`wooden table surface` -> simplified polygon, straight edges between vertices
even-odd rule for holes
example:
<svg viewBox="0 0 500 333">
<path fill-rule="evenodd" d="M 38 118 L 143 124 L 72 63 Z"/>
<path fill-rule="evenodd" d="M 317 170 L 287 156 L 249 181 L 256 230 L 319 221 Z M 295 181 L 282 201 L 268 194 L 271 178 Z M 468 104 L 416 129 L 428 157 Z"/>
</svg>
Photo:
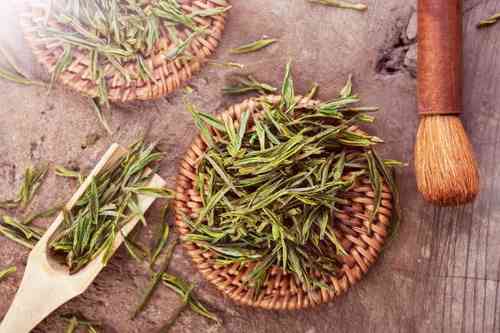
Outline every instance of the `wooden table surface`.
<svg viewBox="0 0 500 333">
<path fill-rule="evenodd" d="M 180 247 L 174 257 L 172 271 L 198 284 L 198 293 L 225 321 L 220 327 L 190 313 L 183 314 L 172 332 L 437 332 L 498 332 L 500 328 L 500 180 L 500 146 L 500 24 L 480 31 L 475 26 L 479 20 L 500 10 L 500 0 L 464 0 L 465 59 L 465 112 L 463 119 L 477 153 L 481 175 L 481 192 L 475 203 L 459 208 L 435 208 L 423 202 L 416 190 L 412 153 L 417 123 L 413 55 L 414 47 L 412 17 L 415 11 L 415 1 L 397 0 L 365 0 L 370 9 L 364 13 L 312 5 L 303 0 L 234 0 L 224 38 L 215 59 L 242 62 L 259 79 L 279 86 L 287 59 L 293 59 L 293 70 L 298 92 L 305 92 L 314 80 L 321 85 L 319 97 L 325 99 L 335 96 L 349 73 L 353 73 L 356 90 L 367 104 L 378 105 L 382 109 L 373 130 L 387 140 L 382 150 L 386 156 L 408 162 L 409 166 L 399 172 L 403 218 L 399 233 L 363 281 L 334 302 L 314 309 L 291 313 L 262 311 L 239 306 L 224 298 L 198 275 Z M 180 91 L 157 101 L 113 108 L 106 115 L 115 133 L 108 137 L 97 121 L 86 99 L 59 85 L 49 95 L 43 88 L 23 87 L 0 80 L 0 198 L 14 197 L 26 166 L 44 162 L 74 166 L 89 170 L 111 142 L 129 143 L 141 133 L 152 139 L 163 139 L 169 155 L 162 165 L 161 174 L 173 184 L 178 162 L 195 133 L 195 128 L 181 101 L 184 94 L 205 111 L 216 112 L 241 99 L 223 96 L 220 91 L 228 75 L 235 71 L 208 66 L 190 82 L 193 92 Z M 129 314 L 148 280 L 146 267 L 135 262 L 121 250 L 87 293 L 64 306 L 39 326 L 37 332 L 63 332 L 65 324 L 60 315 L 76 312 L 104 323 L 103 332 L 152 332 L 174 312 L 181 302 L 168 290 L 160 289 L 147 310 L 135 321 L 129 320 Z M 4 0 L 0 6 L 0 41 L 14 51 L 19 63 L 34 78 L 47 78 L 46 72 L 36 64 L 21 34 L 17 18 L 21 4 L 14 0 Z M 0 237 L 0 267 L 16 264 L 19 273 L 0 284 L 0 317 L 6 312 L 22 276 L 27 254 L 26 250 Z M 69 197 L 75 185 L 49 174 L 29 211 L 46 208 Z M 231 56 L 228 49 L 263 36 L 278 37 L 279 43 L 253 55 Z M 150 241 L 152 232 L 158 225 L 158 214 L 154 211 L 148 218 L 152 226 L 145 231 L 145 242 Z"/>
</svg>

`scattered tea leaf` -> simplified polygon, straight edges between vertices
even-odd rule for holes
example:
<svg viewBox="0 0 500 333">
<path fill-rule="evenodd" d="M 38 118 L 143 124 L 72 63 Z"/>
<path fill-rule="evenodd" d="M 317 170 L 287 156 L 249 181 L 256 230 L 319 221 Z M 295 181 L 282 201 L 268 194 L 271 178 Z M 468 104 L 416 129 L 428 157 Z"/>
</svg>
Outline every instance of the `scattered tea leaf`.
<svg viewBox="0 0 500 333">
<path fill-rule="evenodd" d="M 278 89 L 268 84 L 257 81 L 254 77 L 250 75 L 246 76 L 242 75 L 234 75 L 228 79 L 235 84 L 227 86 L 222 89 L 223 93 L 228 94 L 240 94 L 254 91 L 263 94 L 267 94 L 272 93 L 277 91 Z"/>
<path fill-rule="evenodd" d="M 65 332 L 77 332 L 77 331 L 79 327 L 84 327 L 86 328 L 88 333 L 97 333 L 97 330 L 94 328 L 100 326 L 100 324 L 96 322 L 87 320 L 85 319 L 81 319 L 79 315 L 76 315 L 71 314 L 67 315 L 61 316 L 64 320 L 68 322 Z"/>
<path fill-rule="evenodd" d="M 158 238 L 153 249 L 151 251 L 152 257 L 151 255 L 150 266 L 152 267 L 154 266 L 159 256 L 167 244 L 168 239 L 170 235 L 170 227 L 166 220 L 167 214 L 170 206 L 168 202 L 161 207 L 160 214 L 161 230 Z"/>
<path fill-rule="evenodd" d="M 309 91 L 306 95 L 307 98 L 311 99 L 315 98 L 319 89 L 319 84 L 315 82 L 314 81 L 313 85 Z"/>
<path fill-rule="evenodd" d="M 67 328 L 66 327 L 65 333 L 74 333 L 78 326 L 78 321 L 76 317 L 72 317 L 69 321 Z"/>
<path fill-rule="evenodd" d="M 0 281 L 1 281 L 7 277 L 7 276 L 12 274 L 16 272 L 17 270 L 18 269 L 14 266 L 4 269 L 0 270 Z"/>
<path fill-rule="evenodd" d="M 238 47 L 230 50 L 230 53 L 237 54 L 242 54 L 254 52 L 258 51 L 278 41 L 276 40 L 278 39 L 261 39 Z"/>
<path fill-rule="evenodd" d="M 496 13 L 490 17 L 480 21 L 477 25 L 477 28 L 483 28 L 488 27 L 497 23 L 500 19 L 500 13 Z"/>
<path fill-rule="evenodd" d="M 5 200 L 0 202 L 0 208 L 15 208 L 20 207 L 24 209 L 26 208 L 33 198 L 34 195 L 37 191 L 43 180 L 48 169 L 46 165 L 44 166 L 35 167 L 29 166 L 31 167 L 26 168 L 21 186 L 15 199 Z"/>
<path fill-rule="evenodd" d="M 7 50 L 5 46 L 0 45 L 0 52 L 1 56 L 12 69 L 12 70 L 4 68 L 0 68 L 0 78 L 16 83 L 24 85 L 32 85 L 45 86 L 47 85 L 43 82 L 32 80 L 26 77 L 23 70 L 17 65 L 17 63 L 11 53 Z"/>
<path fill-rule="evenodd" d="M 35 239 L 29 240 L 26 239 L 23 234 L 15 230 L 2 224 L 0 224 L 0 235 L 27 248 L 29 249 L 33 249 L 36 244 L 36 240 Z"/>
<path fill-rule="evenodd" d="M 36 220 L 51 217 L 62 211 L 64 206 L 63 204 L 59 204 L 54 207 L 49 208 L 43 211 L 37 212 L 24 218 L 21 222 L 24 225 L 29 225 Z"/>
<path fill-rule="evenodd" d="M 214 66 L 230 68 L 243 69 L 245 68 L 245 65 L 240 63 L 230 62 L 224 62 L 208 61 L 208 64 Z"/>
<path fill-rule="evenodd" d="M 4 79 L 5 80 L 10 81 L 14 83 L 25 85 L 31 85 L 46 86 L 46 84 L 42 82 L 30 80 L 16 73 L 14 73 L 5 69 L 0 68 L 0 78 Z"/>
<path fill-rule="evenodd" d="M 57 165 L 55 167 L 55 174 L 58 176 L 68 178 L 74 178 L 79 180 L 83 180 L 83 176 L 80 172 L 73 170 L 68 169 L 63 166 Z"/>
<path fill-rule="evenodd" d="M 309 0 L 309 2 L 314 3 L 323 4 L 321 5 L 331 6 L 344 9 L 351 9 L 359 11 L 364 11 L 368 9 L 368 6 L 364 4 L 358 3 L 351 3 L 346 1 L 338 0 Z"/>
<path fill-rule="evenodd" d="M 166 251 L 165 257 L 161 266 L 159 270 L 152 275 L 151 281 L 149 285 L 146 289 L 139 303 L 133 313 L 131 318 L 133 319 L 137 317 L 144 309 L 147 305 L 151 298 L 154 292 L 157 288 L 163 277 L 164 272 L 168 269 L 173 253 L 177 244 L 177 239 L 176 241 L 171 242 L 168 247 Z"/>
<path fill-rule="evenodd" d="M 194 286 L 188 283 L 182 279 L 176 276 L 166 273 L 162 274 L 162 280 L 164 284 L 178 294 L 183 300 L 183 302 L 189 304 L 190 308 L 195 312 L 209 319 L 214 321 L 218 324 L 221 323 L 220 319 L 214 314 L 207 309 L 197 298 L 193 293 Z"/>
<path fill-rule="evenodd" d="M 96 114 L 99 121 L 109 135 L 112 135 L 113 133 L 106 119 L 103 114 L 100 106 L 98 102 L 94 99 L 93 98 L 91 103 L 94 110 Z"/>
</svg>

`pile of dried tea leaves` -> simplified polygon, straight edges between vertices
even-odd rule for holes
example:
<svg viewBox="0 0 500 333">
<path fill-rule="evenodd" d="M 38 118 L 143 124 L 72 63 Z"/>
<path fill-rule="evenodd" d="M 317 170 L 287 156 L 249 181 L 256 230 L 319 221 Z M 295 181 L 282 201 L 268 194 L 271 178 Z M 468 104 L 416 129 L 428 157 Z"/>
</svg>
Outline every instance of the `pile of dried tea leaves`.
<svg viewBox="0 0 500 333">
<path fill-rule="evenodd" d="M 221 120 L 196 110 L 193 105 L 188 106 L 205 142 L 210 145 L 198 165 L 196 183 L 203 205 L 196 220 L 184 219 L 191 231 L 184 239 L 214 253 L 216 263 L 222 265 L 254 263 L 255 267 L 243 280 L 258 290 L 264 282 L 271 268 L 277 266 L 292 274 L 307 287 L 322 287 L 319 276 L 331 276 L 338 272 L 338 255 L 346 254 L 335 233 L 333 216 L 337 206 L 347 202 L 342 196 L 362 178 L 369 179 L 374 193 L 374 209 L 371 213 L 366 233 L 371 233 L 371 225 L 381 205 L 382 186 L 385 182 L 396 195 L 396 187 L 390 169 L 399 162 L 381 159 L 373 149 L 376 144 L 383 142 L 380 138 L 366 134 L 357 129 L 357 125 L 372 122 L 375 118 L 365 113 L 378 110 L 370 107 L 355 107 L 360 100 L 353 92 L 350 78 L 337 99 L 308 108 L 297 107 L 292 78 L 288 64 L 282 88 L 280 104 L 273 103 L 269 97 L 263 95 L 256 101 L 263 105 L 264 112 L 260 117 L 245 111 L 237 122 L 226 116 Z"/>
<path fill-rule="evenodd" d="M 163 59 L 189 61 L 193 55 L 188 50 L 194 38 L 211 33 L 204 24 L 204 18 L 222 14 L 230 8 L 225 0 L 212 1 L 216 6 L 203 9 L 188 9 L 176 0 L 49 0 L 49 4 L 45 3 L 40 5 L 45 15 L 34 22 L 38 38 L 36 43 L 44 43 L 49 48 L 60 48 L 58 59 L 52 70 L 52 81 L 56 80 L 61 73 L 69 68 L 77 58 L 84 57 L 83 63 L 90 65 L 85 79 L 91 80 L 97 88 L 97 96 L 101 103 L 107 103 L 109 86 L 117 82 L 110 82 L 111 77 L 121 77 L 120 81 L 128 85 L 132 81 L 151 84 L 157 82 L 153 72 L 152 56 L 160 55 Z M 167 47 L 165 39 L 169 40 Z"/>
<path fill-rule="evenodd" d="M 137 197 L 139 194 L 161 198 L 170 198 L 174 195 L 170 190 L 162 188 L 153 188 L 147 186 L 153 174 L 154 163 L 162 159 L 163 154 L 155 151 L 155 144 L 145 145 L 141 140 L 129 147 L 127 154 L 92 180 L 89 187 L 71 211 L 63 210 L 64 218 L 61 226 L 56 232 L 49 245 L 50 250 L 57 256 L 64 258 L 64 262 L 69 267 L 71 275 L 77 272 L 88 263 L 103 253 L 103 259 L 106 263 L 112 253 L 114 242 L 124 225 L 137 218 L 145 224 L 144 213 L 139 206 Z M 125 240 L 125 245 L 129 249 L 134 245 Z"/>
</svg>

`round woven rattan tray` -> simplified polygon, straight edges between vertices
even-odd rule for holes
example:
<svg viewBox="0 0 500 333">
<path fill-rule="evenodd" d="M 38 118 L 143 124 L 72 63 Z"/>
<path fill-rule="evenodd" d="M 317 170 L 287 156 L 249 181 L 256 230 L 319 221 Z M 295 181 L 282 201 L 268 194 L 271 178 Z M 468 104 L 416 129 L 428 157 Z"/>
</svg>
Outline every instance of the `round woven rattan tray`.
<svg viewBox="0 0 500 333">
<path fill-rule="evenodd" d="M 206 34 L 201 34 L 193 39 L 187 49 L 191 54 L 193 58 L 168 60 L 162 55 L 175 46 L 164 29 L 160 29 L 160 35 L 152 50 L 151 54 L 144 56 L 144 62 L 152 71 L 153 80 L 149 79 L 145 80 L 140 79 L 138 75 L 134 75 L 130 81 L 126 82 L 122 74 L 111 65 L 105 67 L 105 79 L 108 90 L 108 100 L 115 102 L 128 102 L 136 100 L 147 100 L 156 99 L 166 95 L 180 87 L 195 74 L 215 51 L 221 39 L 225 24 L 225 14 L 215 15 L 216 16 L 197 17 L 195 22 L 206 28 Z M 52 74 L 55 69 L 57 62 L 63 51 L 62 43 L 46 43 L 38 37 L 36 23 L 45 20 L 46 12 L 39 7 L 31 7 L 21 18 L 21 22 L 26 38 L 38 61 Z M 91 77 L 89 50 L 78 48 L 75 52 L 71 64 L 58 77 L 59 81 L 85 95 L 92 97 L 98 97 L 98 88 L 96 82 Z M 210 0 L 181 0 L 182 9 L 188 14 L 196 10 L 208 9 L 216 7 L 215 3 Z M 133 59 L 122 65 L 131 74 L 137 73 L 137 60 Z M 189 30 L 177 28 L 178 37 L 183 40 L 189 35 Z M 52 26 L 59 25 L 55 20 L 48 20 L 47 25 Z"/>
<path fill-rule="evenodd" d="M 331 288 L 323 289 L 306 290 L 293 275 L 285 272 L 280 267 L 274 267 L 268 277 L 261 292 L 257 298 L 253 297 L 254 293 L 243 281 L 245 274 L 253 268 L 249 266 L 241 267 L 237 264 L 232 266 L 218 266 L 214 263 L 213 254 L 191 242 L 183 241 L 184 246 L 198 269 L 208 281 L 228 297 L 240 303 L 261 308 L 279 310 L 290 310 L 306 308 L 328 302 L 346 291 L 366 274 L 370 266 L 375 263 L 382 249 L 389 231 L 393 209 L 393 197 L 388 187 L 384 183 L 380 209 L 371 226 L 371 235 L 367 230 L 368 217 L 374 206 L 374 194 L 368 178 L 358 182 L 344 197 L 349 203 L 338 207 L 341 212 L 335 213 L 335 234 L 347 252 L 347 256 L 338 256 L 340 274 L 326 278 L 322 282 Z M 177 182 L 176 213 L 176 223 L 182 236 L 190 232 L 183 220 L 184 215 L 195 219 L 202 205 L 195 184 L 197 164 L 207 147 L 201 136 L 197 136 L 181 163 Z M 223 116 L 229 116 L 236 120 L 248 109 L 253 117 L 257 117 L 263 110 L 258 99 L 249 99 L 239 104 L 235 105 L 224 112 Z M 320 102 L 297 96 L 297 108 L 313 106 Z M 277 96 L 272 96 L 267 99 L 278 105 L 281 98 Z"/>
</svg>

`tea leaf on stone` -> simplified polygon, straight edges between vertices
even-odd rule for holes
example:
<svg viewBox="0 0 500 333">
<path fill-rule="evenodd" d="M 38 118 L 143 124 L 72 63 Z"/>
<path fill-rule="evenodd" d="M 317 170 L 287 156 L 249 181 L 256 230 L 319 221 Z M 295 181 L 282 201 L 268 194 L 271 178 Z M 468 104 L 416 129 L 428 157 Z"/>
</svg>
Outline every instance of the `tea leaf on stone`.
<svg viewBox="0 0 500 333">
<path fill-rule="evenodd" d="M 235 95 L 254 91 L 262 94 L 266 94 L 276 92 L 278 89 L 268 84 L 257 81 L 254 77 L 250 75 L 246 76 L 240 75 L 235 75 L 230 77 L 230 81 L 235 82 L 231 85 L 225 86 L 222 90 L 224 94 L 228 94 Z"/>
<path fill-rule="evenodd" d="M 16 272 L 17 270 L 18 269 L 14 266 L 10 267 L 0 270 L 0 281 L 1 281 L 7 277 L 7 276 L 12 274 Z"/>
<path fill-rule="evenodd" d="M 364 4 L 358 3 L 351 3 L 346 1 L 340 0 L 309 0 L 309 2 L 314 3 L 323 4 L 321 5 L 331 6 L 344 9 L 351 9 L 359 11 L 364 11 L 368 9 L 368 6 Z"/>
<path fill-rule="evenodd" d="M 230 53 L 237 54 L 242 54 L 255 52 L 260 50 L 278 41 L 276 40 L 278 39 L 261 39 L 232 49 L 231 48 Z"/>
<path fill-rule="evenodd" d="M 490 17 L 480 21 L 477 25 L 477 28 L 483 28 L 488 27 L 497 23 L 500 19 L 500 13 L 496 13 Z"/>
</svg>

